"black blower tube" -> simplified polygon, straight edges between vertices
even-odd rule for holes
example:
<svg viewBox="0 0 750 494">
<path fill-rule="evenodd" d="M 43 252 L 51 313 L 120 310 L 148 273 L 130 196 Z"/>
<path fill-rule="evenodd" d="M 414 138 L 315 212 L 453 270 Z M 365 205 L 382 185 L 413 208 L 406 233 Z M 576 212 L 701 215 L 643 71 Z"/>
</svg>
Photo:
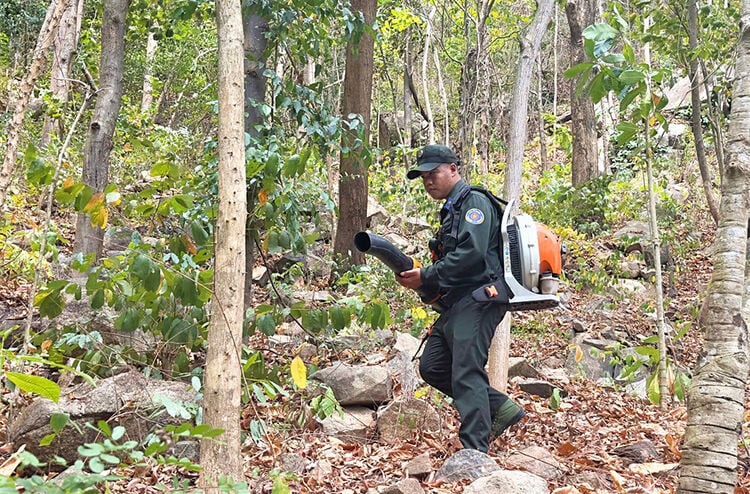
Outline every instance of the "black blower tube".
<svg viewBox="0 0 750 494">
<path fill-rule="evenodd" d="M 412 269 L 414 266 L 414 260 L 402 252 L 382 236 L 366 232 L 360 232 L 355 235 L 354 239 L 355 247 L 361 252 L 372 255 L 380 260 L 396 274 Z"/>
</svg>

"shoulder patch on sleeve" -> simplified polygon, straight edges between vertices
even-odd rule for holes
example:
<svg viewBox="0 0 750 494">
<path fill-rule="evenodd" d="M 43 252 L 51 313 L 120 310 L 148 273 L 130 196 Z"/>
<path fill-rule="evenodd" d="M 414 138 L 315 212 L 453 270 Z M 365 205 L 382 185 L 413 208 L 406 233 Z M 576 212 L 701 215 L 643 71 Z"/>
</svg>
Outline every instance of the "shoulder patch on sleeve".
<svg viewBox="0 0 750 494">
<path fill-rule="evenodd" d="M 483 211 L 477 208 L 472 208 L 467 211 L 465 215 L 465 220 L 469 223 L 477 225 L 483 223 L 485 219 L 485 215 Z"/>
</svg>

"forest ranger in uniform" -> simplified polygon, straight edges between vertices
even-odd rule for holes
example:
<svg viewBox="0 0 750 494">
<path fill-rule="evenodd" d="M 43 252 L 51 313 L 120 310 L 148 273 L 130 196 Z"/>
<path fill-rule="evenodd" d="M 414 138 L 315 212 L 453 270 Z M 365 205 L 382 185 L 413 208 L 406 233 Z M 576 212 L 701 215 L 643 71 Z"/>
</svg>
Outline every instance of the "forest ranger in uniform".
<svg viewBox="0 0 750 494">
<path fill-rule="evenodd" d="M 418 152 L 416 166 L 407 173 L 408 179 L 422 178 L 425 190 L 434 200 L 446 200 L 440 212 L 440 226 L 436 237 L 430 243 L 433 265 L 397 273 L 396 279 L 403 286 L 429 295 L 422 298 L 441 314 L 432 327 L 420 360 L 419 371 L 424 381 L 452 398 L 461 418 L 459 438 L 464 448 L 487 452 L 490 440 L 524 418 L 525 411 L 506 395 L 491 387 L 485 367 L 489 349 L 495 330 L 507 311 L 507 305 L 490 302 L 478 302 L 471 296 L 474 290 L 496 280 L 501 272 L 499 241 L 501 216 L 486 194 L 473 190 L 459 175 L 459 160 L 449 147 L 429 144 Z"/>
</svg>

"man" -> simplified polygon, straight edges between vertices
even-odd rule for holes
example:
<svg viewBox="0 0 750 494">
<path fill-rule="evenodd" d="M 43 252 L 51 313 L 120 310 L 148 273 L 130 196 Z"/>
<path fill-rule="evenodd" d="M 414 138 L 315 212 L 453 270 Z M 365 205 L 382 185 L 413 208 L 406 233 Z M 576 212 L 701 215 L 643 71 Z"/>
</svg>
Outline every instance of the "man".
<svg viewBox="0 0 750 494">
<path fill-rule="evenodd" d="M 485 367 L 491 342 L 495 329 L 506 313 L 507 305 L 477 300 L 471 293 L 497 279 L 501 269 L 499 242 L 501 217 L 490 199 L 481 192 L 472 190 L 459 174 L 459 160 L 449 147 L 429 144 L 418 152 L 416 167 L 407 172 L 408 179 L 422 178 L 424 188 L 434 200 L 446 200 L 440 212 L 440 226 L 436 237 L 430 243 L 434 263 L 430 266 L 401 272 L 395 277 L 402 286 L 419 291 L 424 301 L 431 304 L 440 314 L 427 339 L 420 361 L 420 374 L 426 382 L 453 399 L 461 417 L 459 439 L 464 447 L 487 452 L 490 440 L 525 417 L 525 411 L 506 395 L 491 387 Z"/>
</svg>

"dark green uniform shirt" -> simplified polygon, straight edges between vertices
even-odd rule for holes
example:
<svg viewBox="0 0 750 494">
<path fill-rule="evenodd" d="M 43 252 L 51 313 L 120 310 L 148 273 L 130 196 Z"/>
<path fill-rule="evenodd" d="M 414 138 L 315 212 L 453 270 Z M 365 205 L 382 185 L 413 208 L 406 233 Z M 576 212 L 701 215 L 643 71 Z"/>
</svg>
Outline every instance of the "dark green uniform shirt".
<svg viewBox="0 0 750 494">
<path fill-rule="evenodd" d="M 501 219 L 497 210 L 488 197 L 481 192 L 470 190 L 470 186 L 463 180 L 459 180 L 452 190 L 440 213 L 441 221 L 437 236 L 438 244 L 441 248 L 438 254 L 439 258 L 431 265 L 421 269 L 423 292 L 442 295 L 441 304 L 449 306 L 476 288 L 497 278 L 500 272 L 500 263 L 499 240 Z M 458 221 L 454 239 L 451 234 L 454 221 Z M 458 201 L 459 207 L 454 207 Z"/>
</svg>

